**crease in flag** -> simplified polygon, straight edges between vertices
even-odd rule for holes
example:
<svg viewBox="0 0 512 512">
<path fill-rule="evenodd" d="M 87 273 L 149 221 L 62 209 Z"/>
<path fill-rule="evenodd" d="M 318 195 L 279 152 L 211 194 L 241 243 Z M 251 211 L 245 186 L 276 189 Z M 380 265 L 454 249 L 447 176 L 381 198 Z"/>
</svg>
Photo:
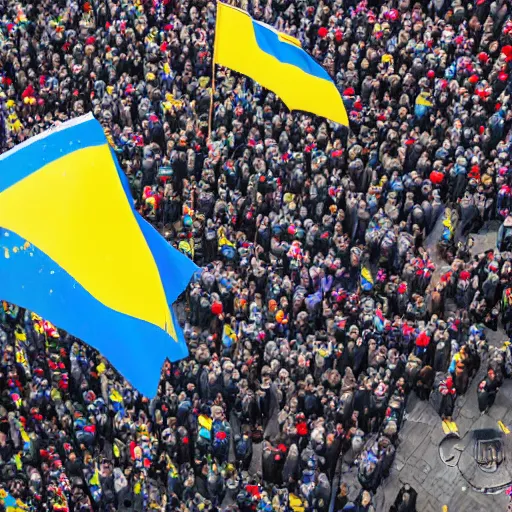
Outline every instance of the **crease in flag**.
<svg viewBox="0 0 512 512">
<path fill-rule="evenodd" d="M 162 364 L 166 358 L 176 361 L 188 355 L 186 343 L 171 307 L 198 268 L 192 261 L 168 244 L 160 234 L 135 211 L 127 180 L 119 166 L 100 124 L 90 114 L 61 125 L 21 144 L 0 157 L 0 298 L 29 309 L 97 349 L 134 387 L 147 396 L 153 396 L 158 386 Z"/>
</svg>

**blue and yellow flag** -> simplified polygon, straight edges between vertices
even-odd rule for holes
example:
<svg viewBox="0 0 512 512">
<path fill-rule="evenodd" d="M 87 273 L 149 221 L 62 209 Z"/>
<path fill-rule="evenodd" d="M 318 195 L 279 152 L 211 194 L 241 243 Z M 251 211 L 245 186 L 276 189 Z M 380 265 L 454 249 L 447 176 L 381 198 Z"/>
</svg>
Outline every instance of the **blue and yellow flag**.
<svg viewBox="0 0 512 512">
<path fill-rule="evenodd" d="M 248 76 L 279 96 L 289 109 L 305 111 L 327 118 L 337 123 L 348 126 L 348 117 L 341 96 L 329 74 L 309 55 L 303 50 L 298 40 L 267 25 L 252 19 L 246 12 L 218 1 L 217 8 L 216 29 L 214 53 L 214 62 Z"/>
<path fill-rule="evenodd" d="M 188 355 L 185 340 L 172 312 L 172 304 L 182 292 L 197 268 L 193 262 L 172 247 L 135 211 L 128 183 L 107 141 L 102 128 L 91 114 L 63 124 L 20 145 L 0 157 L 0 295 L 2 299 L 33 311 L 99 350 L 133 386 L 147 396 L 154 396 L 159 382 L 161 366 L 167 356 L 173 362 Z"/>
<path fill-rule="evenodd" d="M 420 92 L 416 98 L 415 104 L 417 105 L 421 105 L 427 107 L 432 107 L 433 105 L 430 94 L 427 92 Z"/>
<path fill-rule="evenodd" d="M 6 512 L 26 512 L 30 509 L 26 504 L 19 499 L 14 498 L 10 493 L 3 488 L 0 488 L 0 504 L 2 504 Z"/>
<path fill-rule="evenodd" d="M 225 346 L 229 348 L 230 347 L 236 342 L 238 338 L 235 332 L 230 325 L 226 323 L 223 328 L 222 342 Z"/>
<path fill-rule="evenodd" d="M 365 266 L 362 266 L 360 275 L 361 281 L 361 288 L 365 291 L 370 291 L 373 289 L 374 283 L 373 277 L 370 270 Z"/>
</svg>

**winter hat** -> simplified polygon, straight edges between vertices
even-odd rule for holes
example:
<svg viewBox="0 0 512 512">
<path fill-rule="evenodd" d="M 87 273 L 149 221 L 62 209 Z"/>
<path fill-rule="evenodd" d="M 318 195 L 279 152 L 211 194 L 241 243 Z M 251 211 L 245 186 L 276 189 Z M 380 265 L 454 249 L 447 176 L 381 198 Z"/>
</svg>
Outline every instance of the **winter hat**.
<svg viewBox="0 0 512 512">
<path fill-rule="evenodd" d="M 444 173 L 443 173 L 439 171 L 432 171 L 429 176 L 430 181 L 434 184 L 437 185 L 441 184 L 443 182 L 444 178 Z"/>
<path fill-rule="evenodd" d="M 470 279 L 471 275 L 467 270 L 463 270 L 460 274 L 459 276 L 461 280 L 465 281 Z"/>
<path fill-rule="evenodd" d="M 318 33 L 319 37 L 324 38 L 326 37 L 328 33 L 328 29 L 324 27 L 320 27 L 318 30 Z"/>
<path fill-rule="evenodd" d="M 478 58 L 480 62 L 484 64 L 488 62 L 489 60 L 489 55 L 485 52 L 481 52 L 478 54 Z"/>
<path fill-rule="evenodd" d="M 501 50 L 502 54 L 505 55 L 506 59 L 507 63 L 508 62 L 512 61 L 512 46 L 510 45 L 505 45 Z"/>
</svg>

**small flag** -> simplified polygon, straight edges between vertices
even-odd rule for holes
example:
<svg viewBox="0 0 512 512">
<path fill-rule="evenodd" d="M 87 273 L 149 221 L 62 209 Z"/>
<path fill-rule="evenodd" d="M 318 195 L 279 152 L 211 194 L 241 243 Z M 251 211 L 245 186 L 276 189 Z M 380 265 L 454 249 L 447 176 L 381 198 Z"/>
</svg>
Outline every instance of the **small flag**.
<svg viewBox="0 0 512 512">
<path fill-rule="evenodd" d="M 430 101 L 430 97 L 429 93 L 425 92 L 422 92 L 417 96 L 416 101 L 416 105 L 420 105 L 428 107 L 432 107 L 433 103 Z"/>
<path fill-rule="evenodd" d="M 120 394 L 116 389 L 112 389 L 111 393 L 110 393 L 109 397 L 112 402 L 121 403 L 123 400 L 122 396 Z"/>
<path fill-rule="evenodd" d="M 89 481 L 89 484 L 92 486 L 98 486 L 100 485 L 99 474 L 98 470 L 96 469 L 93 475 Z"/>
<path fill-rule="evenodd" d="M 223 331 L 222 341 L 224 346 L 228 347 L 228 348 L 232 346 L 237 340 L 237 336 L 235 332 L 229 324 L 224 324 Z"/>
<path fill-rule="evenodd" d="M 361 271 L 361 288 L 365 291 L 370 291 L 373 289 L 374 283 L 373 277 L 370 271 L 366 266 L 362 266 Z"/>
<path fill-rule="evenodd" d="M 200 426 L 207 429 L 207 430 L 211 430 L 213 422 L 213 420 L 207 416 L 205 415 L 200 415 L 198 418 L 198 422 Z"/>
</svg>

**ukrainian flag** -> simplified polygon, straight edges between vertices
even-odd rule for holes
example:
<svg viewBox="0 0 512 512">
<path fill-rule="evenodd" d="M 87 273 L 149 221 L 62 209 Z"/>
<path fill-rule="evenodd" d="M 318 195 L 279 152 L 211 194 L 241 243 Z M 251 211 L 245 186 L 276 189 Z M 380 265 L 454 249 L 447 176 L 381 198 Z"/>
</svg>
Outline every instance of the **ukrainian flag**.
<svg viewBox="0 0 512 512">
<path fill-rule="evenodd" d="M 246 12 L 218 1 L 217 8 L 216 29 L 214 53 L 214 63 L 234 70 L 251 78 L 278 95 L 290 110 L 306 111 L 329 119 L 337 123 L 348 126 L 348 117 L 341 97 L 334 83 L 326 71 L 309 55 L 303 50 L 298 40 L 267 25 L 252 19 Z"/>
<path fill-rule="evenodd" d="M 365 291 L 370 291 L 373 289 L 374 283 L 373 277 L 370 270 L 365 266 L 362 266 L 360 276 L 361 284 L 361 288 Z"/>
<path fill-rule="evenodd" d="M 119 167 L 100 125 L 91 114 L 63 124 L 14 148 L 0 157 L 0 295 L 2 299 L 33 311 L 99 350 L 133 386 L 147 396 L 154 396 L 159 382 L 161 366 L 166 357 L 174 362 L 187 356 L 187 347 L 171 306 L 184 289 L 197 268 L 192 261 L 170 246 L 134 209 L 128 182 Z"/>
<path fill-rule="evenodd" d="M 415 103 L 417 105 L 419 105 L 427 107 L 432 107 L 433 105 L 430 94 L 427 92 L 420 92 L 416 98 Z"/>
</svg>

